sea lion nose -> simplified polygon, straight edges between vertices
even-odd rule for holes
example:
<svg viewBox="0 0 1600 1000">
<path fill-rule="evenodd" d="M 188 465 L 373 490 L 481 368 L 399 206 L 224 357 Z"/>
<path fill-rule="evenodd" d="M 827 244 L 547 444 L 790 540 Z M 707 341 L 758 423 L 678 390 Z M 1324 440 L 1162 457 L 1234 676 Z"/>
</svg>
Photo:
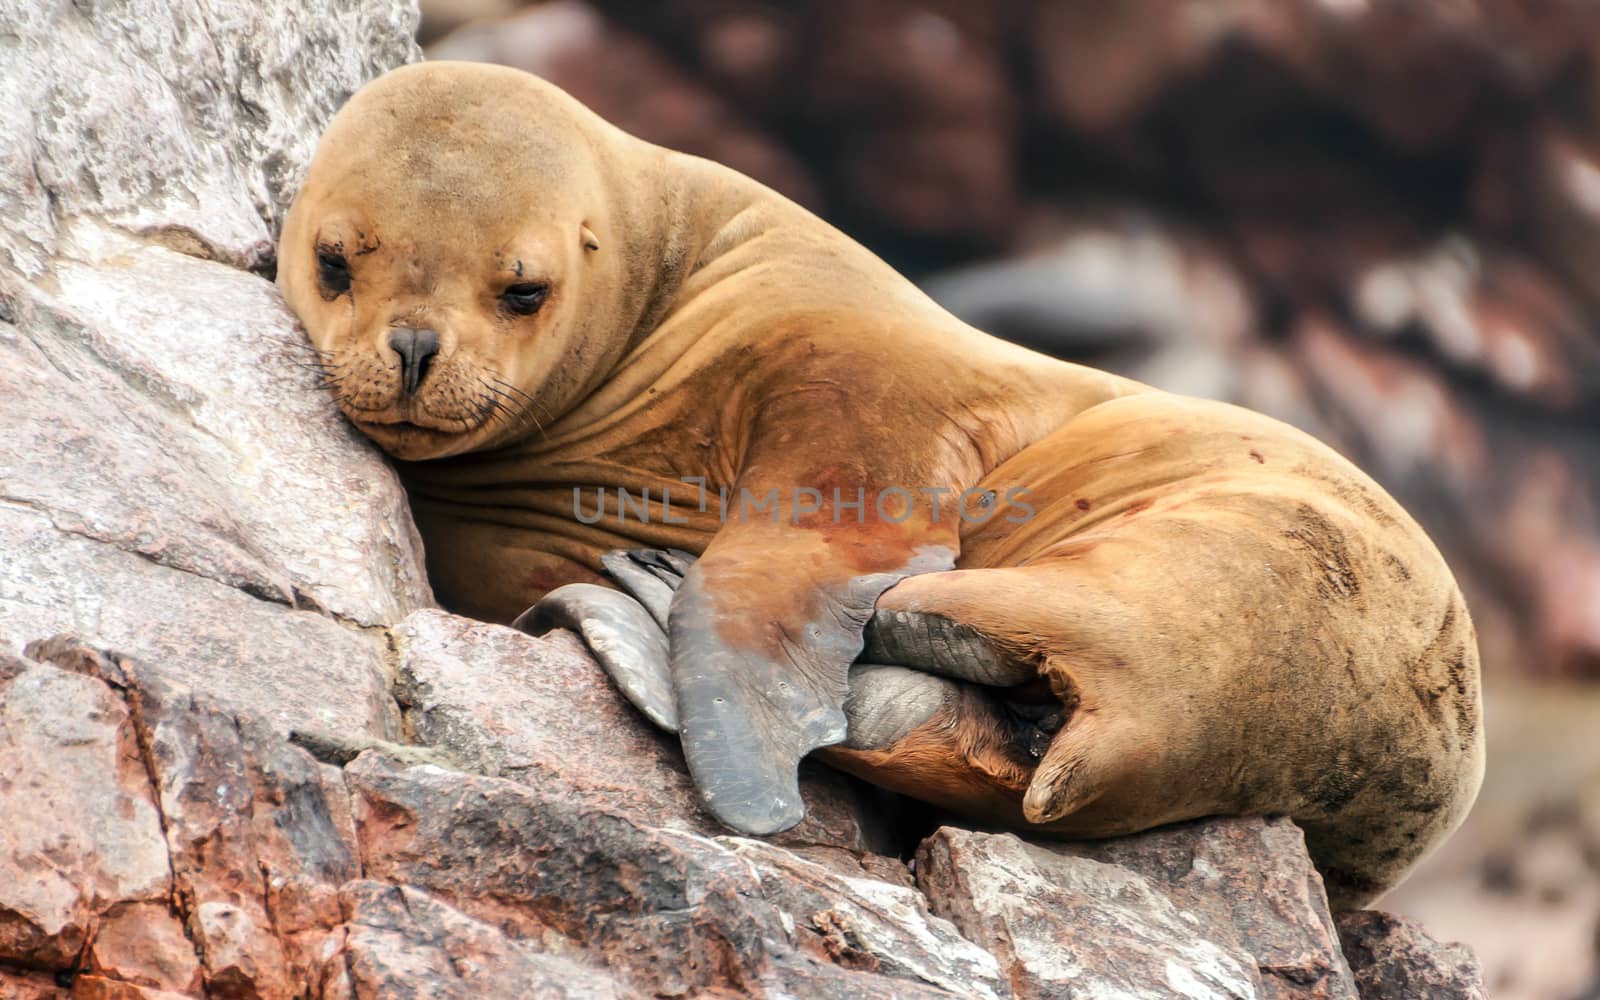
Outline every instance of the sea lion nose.
<svg viewBox="0 0 1600 1000">
<path fill-rule="evenodd" d="M 401 327 L 390 330 L 389 345 L 401 357 L 404 387 L 407 394 L 414 394 L 424 379 L 439 348 L 439 336 L 435 331 Z"/>
</svg>

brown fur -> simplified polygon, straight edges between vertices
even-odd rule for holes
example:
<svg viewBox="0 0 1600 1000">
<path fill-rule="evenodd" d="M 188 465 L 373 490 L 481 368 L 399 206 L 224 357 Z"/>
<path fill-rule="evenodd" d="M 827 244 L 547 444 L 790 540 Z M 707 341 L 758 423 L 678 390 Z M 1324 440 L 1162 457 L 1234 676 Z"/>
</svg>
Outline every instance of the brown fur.
<svg viewBox="0 0 1600 1000">
<path fill-rule="evenodd" d="M 609 548 L 671 545 L 699 554 L 707 592 L 723 596 L 715 626 L 726 646 L 780 658 L 865 574 L 900 572 L 921 551 L 959 551 L 958 570 L 909 577 L 882 596 L 880 607 L 936 612 L 976 628 L 1009 656 L 1036 665 L 1073 713 L 1036 770 L 1009 754 L 994 714 L 979 702 L 955 704 L 887 751 L 828 750 L 830 760 L 873 781 L 998 822 L 1066 835 L 1108 835 L 1214 813 L 1289 813 L 1302 824 L 1337 905 L 1362 904 L 1391 884 L 1459 822 L 1477 791 L 1483 760 L 1476 653 L 1470 622 L 1446 565 L 1417 525 L 1362 473 L 1305 434 L 1238 408 L 1181 398 L 1003 343 L 959 323 L 863 248 L 792 203 L 727 168 L 648 145 L 609 126 L 549 84 L 509 69 L 441 63 L 399 69 L 356 96 L 331 125 L 283 233 L 279 283 L 324 356 L 344 412 L 402 463 L 437 591 L 455 609 L 506 622 L 555 584 L 592 578 Z M 780 520 L 718 521 L 717 490 L 817 488 L 1027 488 L 1034 518 L 966 525 L 919 497 L 905 519 L 797 514 L 781 501 Z M 572 488 L 672 492 L 678 523 L 574 519 Z M 404 397 L 386 333 L 397 324 L 438 330 L 444 349 L 418 395 Z M 550 299 L 535 316 L 512 317 L 496 304 L 501 289 L 530 275 L 550 284 Z M 317 248 L 343 248 L 353 277 L 351 293 L 331 296 L 317 283 Z M 712 509 L 700 512 L 684 476 L 708 481 Z"/>
</svg>

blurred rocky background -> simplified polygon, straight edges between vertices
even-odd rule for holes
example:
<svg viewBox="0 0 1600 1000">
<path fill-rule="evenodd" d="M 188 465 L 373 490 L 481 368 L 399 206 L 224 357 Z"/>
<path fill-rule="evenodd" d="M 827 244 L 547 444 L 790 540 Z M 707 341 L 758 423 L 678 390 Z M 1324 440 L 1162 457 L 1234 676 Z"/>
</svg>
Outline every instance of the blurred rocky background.
<svg viewBox="0 0 1600 1000">
<path fill-rule="evenodd" d="M 975 325 L 1063 357 L 1111 368 L 1174 390 L 1232 400 L 1279 416 L 1329 440 L 1379 478 L 1429 527 L 1466 588 L 1480 633 L 1489 700 L 1490 775 L 1467 828 L 1387 904 L 1422 917 L 1434 933 L 1475 945 L 1497 997 L 1600 997 L 1600 227 L 1600 6 L 1580 0 L 1015 0 L 807 0 L 803 2 L 423 0 L 420 38 L 429 57 L 505 62 L 549 77 L 630 132 L 727 163 L 770 184 L 860 238 Z"/>
</svg>

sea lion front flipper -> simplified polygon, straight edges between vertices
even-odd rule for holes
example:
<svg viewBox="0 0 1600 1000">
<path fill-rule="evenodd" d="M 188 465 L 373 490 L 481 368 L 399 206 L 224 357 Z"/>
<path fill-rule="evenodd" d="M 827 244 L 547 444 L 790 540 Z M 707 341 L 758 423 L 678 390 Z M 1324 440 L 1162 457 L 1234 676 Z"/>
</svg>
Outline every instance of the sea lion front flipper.
<svg viewBox="0 0 1600 1000">
<path fill-rule="evenodd" d="M 677 733 L 665 628 L 671 599 L 695 557 L 676 550 L 614 550 L 601 557 L 602 564 L 624 593 L 589 584 L 572 584 L 557 589 L 519 616 L 513 626 L 536 636 L 562 626 L 576 632 L 628 700 L 661 728 Z M 939 708 L 953 700 L 954 683 L 932 674 L 974 679 L 994 673 L 992 652 L 977 635 L 958 635 L 945 619 L 901 611 L 875 611 L 865 630 L 868 638 L 864 657 L 880 654 L 882 663 L 857 663 L 850 668 L 846 707 L 849 746 L 886 747 L 928 720 Z"/>
<path fill-rule="evenodd" d="M 958 680 L 995 688 L 1007 688 L 1037 680 L 1037 672 L 1031 665 L 1004 657 L 977 630 L 940 615 L 877 607 L 864 627 L 862 652 L 849 671 L 849 694 L 845 705 L 848 727 L 847 748 L 886 748 L 929 720 L 937 711 L 958 701 Z M 619 587 L 639 601 L 665 629 L 670 600 L 696 558 L 679 550 L 633 549 L 608 551 L 600 560 Z M 1025 741 L 1039 757 L 1060 722 L 1052 726 L 1038 706 L 1003 701 L 1003 713 L 1013 718 L 1013 729 L 1031 729 Z M 999 706 L 1005 696 L 996 690 L 989 695 Z M 1025 718 L 1032 707 L 1040 718 Z M 664 660 L 659 667 L 664 674 L 668 669 Z"/>
<path fill-rule="evenodd" d="M 1012 684 L 1019 669 L 1032 678 L 1032 669 L 1003 665 L 986 639 L 940 615 L 878 608 L 866 624 L 866 655 L 880 655 L 895 663 L 856 662 L 848 667 L 848 692 L 844 704 L 847 734 L 843 742 L 826 753 L 829 762 L 907 793 L 935 799 L 952 808 L 976 810 L 975 803 L 1022 794 L 1032 770 L 1062 723 L 1060 713 L 1025 687 L 997 688 L 963 681 L 986 680 Z M 627 594 L 579 583 L 558 589 L 517 621 L 530 632 L 565 626 L 576 630 L 628 699 L 660 725 L 661 706 L 650 699 L 672 698 L 665 632 L 657 628 L 659 646 L 620 638 L 622 634 L 644 634 L 654 622 L 642 602 L 669 600 L 695 559 L 686 552 L 618 549 L 601 560 Z"/>
<path fill-rule="evenodd" d="M 1006 687 L 1028 683 L 1038 676 L 1033 666 L 1001 655 L 979 631 L 939 614 L 876 607 L 864 628 L 859 664 L 905 666 L 914 670 L 995 687 Z M 621 589 L 638 600 L 665 629 L 667 625 L 671 599 L 696 557 L 678 550 L 634 549 L 614 550 L 600 557 L 604 568 Z"/>
<path fill-rule="evenodd" d="M 794 826 L 805 814 L 798 787 L 798 762 L 811 751 L 846 740 L 850 666 L 861 650 L 861 634 L 881 593 L 907 575 L 950 568 L 954 547 L 924 546 L 899 554 L 900 565 L 884 565 L 881 572 L 852 572 L 854 565 L 836 565 L 826 539 L 804 529 L 739 525 L 740 530 L 721 534 L 687 573 L 673 600 L 669 634 L 673 684 L 686 760 L 708 810 L 729 826 L 750 834 L 771 834 Z"/>
<path fill-rule="evenodd" d="M 671 683 L 667 637 L 662 627 L 641 602 L 621 592 L 593 584 L 576 583 L 555 589 L 517 618 L 512 626 L 533 635 L 541 635 L 555 628 L 564 627 L 576 631 L 627 699 L 656 725 L 670 732 L 678 732 L 679 724 Z"/>
</svg>

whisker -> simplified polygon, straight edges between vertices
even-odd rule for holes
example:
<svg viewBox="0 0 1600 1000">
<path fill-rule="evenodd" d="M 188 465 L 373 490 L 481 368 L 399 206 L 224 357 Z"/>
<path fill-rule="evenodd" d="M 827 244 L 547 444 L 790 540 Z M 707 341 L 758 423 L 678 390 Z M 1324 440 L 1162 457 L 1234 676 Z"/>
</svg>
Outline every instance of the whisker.
<svg viewBox="0 0 1600 1000">
<path fill-rule="evenodd" d="M 480 375 L 473 375 L 478 388 L 489 395 L 482 396 L 476 409 L 477 419 L 481 422 L 491 422 L 496 419 L 509 416 L 512 412 L 513 397 L 497 389 Z"/>
<path fill-rule="evenodd" d="M 529 393 L 517 386 L 500 378 L 474 372 L 472 376 L 480 389 L 493 397 L 486 397 L 478 411 L 479 419 L 488 422 L 502 422 L 511 434 L 517 434 L 526 424 L 531 423 L 543 438 L 548 436 L 533 407 L 549 412 Z"/>
<path fill-rule="evenodd" d="M 511 382 L 496 375 L 489 375 L 488 380 L 496 384 L 504 387 L 518 394 L 525 396 L 529 395 L 525 390 Z"/>
<path fill-rule="evenodd" d="M 303 356 L 309 354 L 325 360 L 333 358 L 337 352 L 330 350 L 320 350 L 306 340 L 286 343 L 290 349 L 299 353 Z"/>
<path fill-rule="evenodd" d="M 532 406 L 536 406 L 544 413 L 545 417 L 553 422 L 554 418 L 550 411 L 531 395 L 519 387 L 499 378 L 493 378 L 495 383 L 515 393 Z"/>
<path fill-rule="evenodd" d="M 527 401 L 533 401 L 533 396 L 514 384 L 496 377 L 491 377 L 491 380 L 497 385 L 508 390 Z"/>
</svg>

